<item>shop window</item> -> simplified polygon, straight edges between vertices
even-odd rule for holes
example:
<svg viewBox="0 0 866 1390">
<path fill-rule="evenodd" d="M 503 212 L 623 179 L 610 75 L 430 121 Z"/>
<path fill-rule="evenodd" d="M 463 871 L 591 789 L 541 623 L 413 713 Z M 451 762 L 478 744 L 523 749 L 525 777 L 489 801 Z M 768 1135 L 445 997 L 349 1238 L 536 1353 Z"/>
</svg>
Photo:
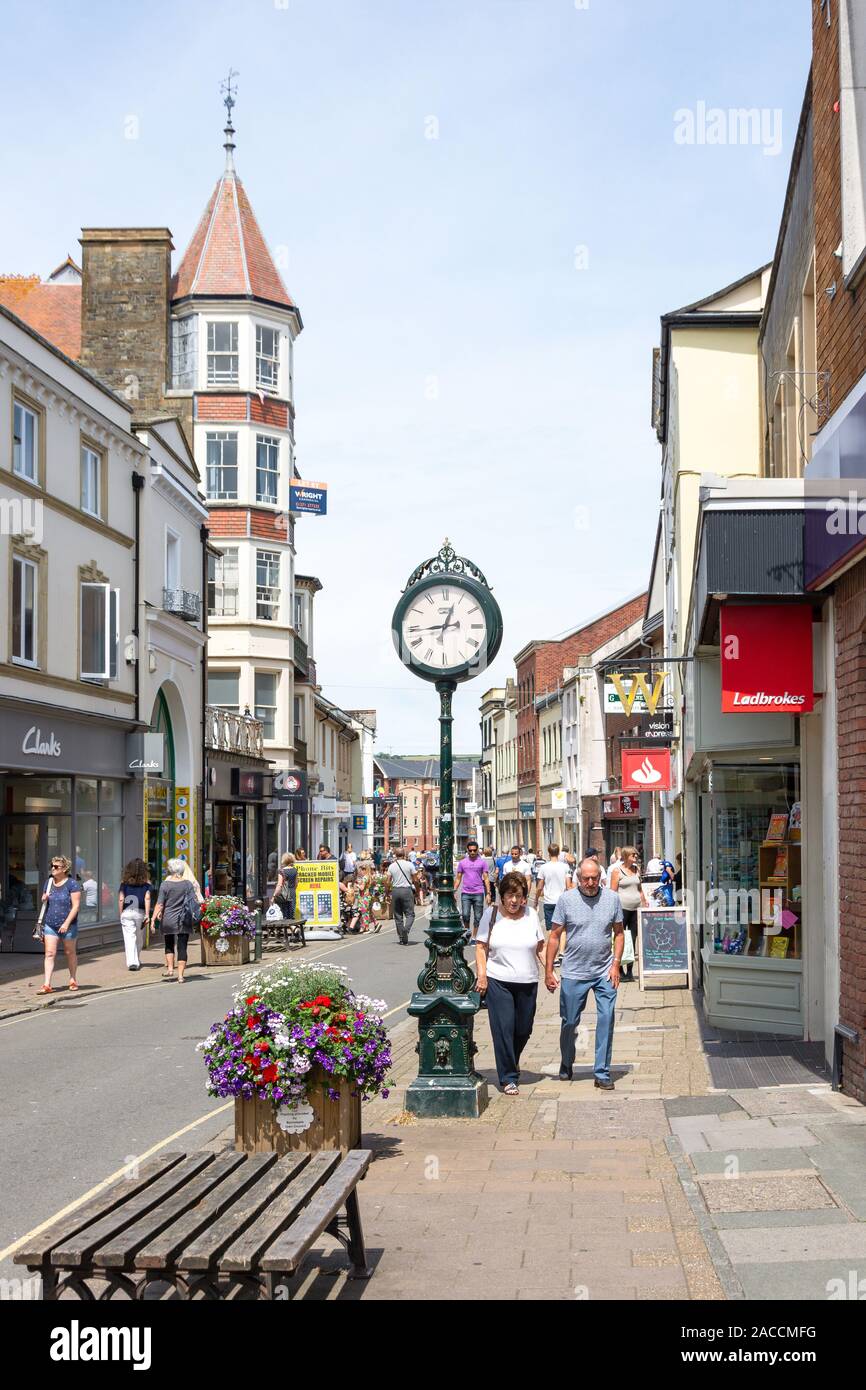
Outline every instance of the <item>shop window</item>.
<svg viewBox="0 0 866 1390">
<path fill-rule="evenodd" d="M 75 797 L 76 811 L 95 812 L 98 808 L 98 783 L 95 779 L 80 778 L 76 779 Z"/>
</svg>

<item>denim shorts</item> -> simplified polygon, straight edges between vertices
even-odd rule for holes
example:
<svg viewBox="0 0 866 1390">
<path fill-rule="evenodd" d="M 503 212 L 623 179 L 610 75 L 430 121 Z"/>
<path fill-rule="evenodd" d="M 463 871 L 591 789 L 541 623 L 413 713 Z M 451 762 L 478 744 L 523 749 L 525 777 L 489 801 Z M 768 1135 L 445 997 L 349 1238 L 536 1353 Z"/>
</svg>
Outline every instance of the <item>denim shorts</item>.
<svg viewBox="0 0 866 1390">
<path fill-rule="evenodd" d="M 69 925 L 66 931 L 62 936 L 57 929 L 46 925 L 43 926 L 43 936 L 67 941 L 76 939 L 78 934 L 79 927 L 77 919 Z"/>
</svg>

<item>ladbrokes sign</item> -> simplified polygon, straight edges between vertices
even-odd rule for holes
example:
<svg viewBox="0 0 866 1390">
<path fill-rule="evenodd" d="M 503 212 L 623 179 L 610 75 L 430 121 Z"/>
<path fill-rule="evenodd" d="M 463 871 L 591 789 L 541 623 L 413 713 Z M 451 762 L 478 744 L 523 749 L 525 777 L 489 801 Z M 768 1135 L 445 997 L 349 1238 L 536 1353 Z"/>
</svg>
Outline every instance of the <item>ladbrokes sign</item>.
<svg viewBox="0 0 866 1390">
<path fill-rule="evenodd" d="M 805 604 L 724 604 L 721 609 L 721 676 L 723 713 L 781 713 L 802 714 L 813 710 L 812 608 Z"/>
</svg>

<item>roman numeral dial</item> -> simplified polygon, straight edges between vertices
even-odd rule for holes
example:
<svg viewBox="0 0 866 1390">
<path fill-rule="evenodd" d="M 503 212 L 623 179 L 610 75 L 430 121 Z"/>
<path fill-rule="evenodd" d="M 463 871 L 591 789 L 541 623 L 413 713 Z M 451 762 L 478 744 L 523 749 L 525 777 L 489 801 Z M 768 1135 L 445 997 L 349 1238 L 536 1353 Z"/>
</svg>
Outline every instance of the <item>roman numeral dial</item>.
<svg viewBox="0 0 866 1390">
<path fill-rule="evenodd" d="M 459 670 L 477 659 L 487 648 L 488 633 L 484 612 L 474 592 L 465 588 L 452 576 L 424 589 L 405 611 L 400 630 L 402 654 L 409 664 L 423 666 L 440 675 Z"/>
</svg>

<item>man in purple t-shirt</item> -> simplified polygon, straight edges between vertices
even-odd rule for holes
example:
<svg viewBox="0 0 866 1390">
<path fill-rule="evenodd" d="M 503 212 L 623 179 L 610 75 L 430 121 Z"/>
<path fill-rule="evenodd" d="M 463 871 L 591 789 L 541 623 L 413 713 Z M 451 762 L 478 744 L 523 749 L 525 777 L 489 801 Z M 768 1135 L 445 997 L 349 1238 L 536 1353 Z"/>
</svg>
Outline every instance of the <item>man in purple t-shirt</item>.
<svg viewBox="0 0 866 1390">
<path fill-rule="evenodd" d="M 458 863 L 454 889 L 455 897 L 460 894 L 461 914 L 465 928 L 469 929 L 471 921 L 474 917 L 473 941 L 486 904 L 490 903 L 490 887 L 486 860 L 479 855 L 479 848 L 476 841 L 470 840 L 467 845 L 467 855 Z"/>
</svg>

